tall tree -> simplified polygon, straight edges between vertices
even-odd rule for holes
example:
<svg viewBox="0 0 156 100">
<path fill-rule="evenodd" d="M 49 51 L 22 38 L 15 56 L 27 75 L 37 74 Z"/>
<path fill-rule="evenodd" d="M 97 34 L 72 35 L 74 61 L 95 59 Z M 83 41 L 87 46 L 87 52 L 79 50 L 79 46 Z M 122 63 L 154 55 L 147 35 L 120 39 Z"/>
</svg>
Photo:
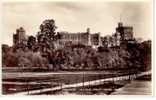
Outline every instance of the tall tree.
<svg viewBox="0 0 156 100">
<path fill-rule="evenodd" d="M 50 49 L 48 48 L 53 49 L 54 48 L 54 44 L 53 43 L 57 38 L 56 31 L 55 33 L 56 28 L 57 28 L 55 24 L 55 20 L 51 19 L 46 19 L 48 20 L 44 20 L 40 26 L 40 33 L 39 31 L 37 38 L 38 38 L 38 42 L 39 42 L 41 46 L 42 44 L 42 48 L 47 48 Z"/>
<path fill-rule="evenodd" d="M 53 40 L 51 41 L 55 40 L 56 31 L 55 33 L 55 31 L 57 27 L 56 28 L 55 21 L 52 19 L 46 19 L 48 20 L 44 20 L 40 26 L 40 29 L 41 33 L 45 34 L 46 37 L 48 37 L 48 39 Z"/>
<path fill-rule="evenodd" d="M 32 50 L 34 45 L 35 45 L 36 41 L 36 38 L 33 36 L 29 36 L 28 39 L 27 43 L 28 47 L 28 48 Z"/>
</svg>

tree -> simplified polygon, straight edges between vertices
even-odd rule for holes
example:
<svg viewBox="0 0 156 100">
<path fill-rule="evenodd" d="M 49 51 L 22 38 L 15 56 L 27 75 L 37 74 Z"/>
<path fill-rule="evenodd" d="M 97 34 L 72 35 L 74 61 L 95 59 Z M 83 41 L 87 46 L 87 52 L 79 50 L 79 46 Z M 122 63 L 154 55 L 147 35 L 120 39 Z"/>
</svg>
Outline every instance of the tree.
<svg viewBox="0 0 156 100">
<path fill-rule="evenodd" d="M 57 38 L 56 32 L 55 31 L 57 27 L 56 28 L 55 21 L 52 19 L 46 19 L 48 20 L 44 20 L 40 26 L 40 32 L 38 32 L 37 37 L 38 42 L 43 50 L 43 48 L 51 49 L 54 49 L 54 43 L 53 45 L 54 42 Z"/>
<path fill-rule="evenodd" d="M 56 32 L 55 31 L 57 27 L 56 28 L 55 21 L 53 19 L 49 19 L 44 21 L 43 22 L 40 26 L 40 29 L 41 33 L 45 34 L 46 38 L 47 36 L 49 40 L 54 41 L 55 39 Z"/>
<path fill-rule="evenodd" d="M 32 50 L 34 45 L 36 44 L 36 38 L 33 36 L 29 36 L 28 39 L 28 43 L 27 41 L 28 48 Z"/>
</svg>

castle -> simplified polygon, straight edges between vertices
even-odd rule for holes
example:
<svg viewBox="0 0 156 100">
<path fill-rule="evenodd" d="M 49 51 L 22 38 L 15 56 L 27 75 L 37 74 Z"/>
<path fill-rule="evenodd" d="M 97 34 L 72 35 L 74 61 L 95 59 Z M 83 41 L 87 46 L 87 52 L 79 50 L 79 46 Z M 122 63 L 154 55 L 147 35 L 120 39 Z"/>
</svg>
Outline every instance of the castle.
<svg viewBox="0 0 156 100">
<path fill-rule="evenodd" d="M 58 39 L 57 44 L 57 46 L 62 46 L 62 47 L 66 45 L 67 44 L 81 44 L 94 47 L 100 47 L 98 46 L 109 47 L 119 46 L 123 43 L 128 42 L 132 42 L 134 41 L 133 34 L 133 27 L 129 26 L 123 26 L 123 24 L 124 23 L 120 22 L 119 21 L 118 26 L 116 29 L 116 32 L 110 36 L 108 35 L 103 37 L 99 35 L 101 34 L 99 33 L 91 33 L 89 28 L 88 27 L 86 32 L 76 33 L 62 32 L 58 32 L 59 36 L 60 34 L 60 39 Z"/>
<path fill-rule="evenodd" d="M 65 45 L 72 44 L 82 44 L 87 46 L 98 47 L 100 46 L 105 47 L 110 47 L 119 46 L 123 43 L 128 42 L 132 42 L 134 41 L 133 32 L 133 27 L 131 26 L 124 26 L 122 22 L 119 22 L 118 25 L 118 27 L 116 27 L 116 31 L 112 36 L 108 35 L 103 37 L 99 35 L 101 34 L 99 33 L 92 33 L 90 32 L 90 28 L 87 28 L 86 32 L 71 33 L 69 32 L 57 32 L 57 34 L 58 34 L 60 38 L 55 42 L 55 47 L 58 48 L 64 47 Z M 25 31 L 21 26 L 20 28 L 16 30 L 16 34 L 13 34 L 13 44 L 15 45 L 19 43 L 21 43 L 26 44 L 27 40 L 26 36 Z"/>
</svg>

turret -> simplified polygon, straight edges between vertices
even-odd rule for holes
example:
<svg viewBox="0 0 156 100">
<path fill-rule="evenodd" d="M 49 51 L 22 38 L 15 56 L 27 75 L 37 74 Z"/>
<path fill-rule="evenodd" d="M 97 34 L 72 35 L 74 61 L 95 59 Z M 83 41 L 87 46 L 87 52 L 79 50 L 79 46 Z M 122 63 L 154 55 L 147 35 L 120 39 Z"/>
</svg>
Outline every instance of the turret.
<svg viewBox="0 0 156 100">
<path fill-rule="evenodd" d="M 118 25 L 118 27 L 123 27 L 123 23 L 121 22 L 119 22 Z"/>
</svg>

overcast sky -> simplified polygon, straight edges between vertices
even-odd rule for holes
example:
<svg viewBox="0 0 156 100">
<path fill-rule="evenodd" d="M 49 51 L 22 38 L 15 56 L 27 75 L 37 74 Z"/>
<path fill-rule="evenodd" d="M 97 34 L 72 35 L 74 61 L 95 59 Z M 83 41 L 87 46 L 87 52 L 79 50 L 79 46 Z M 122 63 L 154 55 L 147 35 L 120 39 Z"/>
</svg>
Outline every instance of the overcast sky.
<svg viewBox="0 0 156 100">
<path fill-rule="evenodd" d="M 151 13 L 152 13 L 151 9 L 152 5 L 150 2 L 32 2 L 9 2 L 5 2 L 2 6 L 2 34 L 2 43 L 10 44 L 11 46 L 12 42 L 12 36 L 14 32 L 15 34 L 16 28 L 20 27 L 21 26 L 25 28 L 26 32 L 26 34 L 31 35 L 35 35 L 39 30 L 39 26 L 42 22 L 43 20 L 48 19 L 54 19 L 56 22 L 56 26 L 58 26 L 57 32 L 58 31 L 78 32 L 82 32 L 86 31 L 86 28 L 89 27 L 93 33 L 96 32 L 100 32 L 102 36 L 109 35 L 107 34 L 112 34 L 115 30 L 115 28 L 120 20 L 120 14 L 121 16 L 121 21 L 126 25 L 133 26 L 134 30 L 134 35 L 135 37 L 139 37 L 145 39 L 151 39 L 152 37 L 152 18 Z"/>
</svg>

